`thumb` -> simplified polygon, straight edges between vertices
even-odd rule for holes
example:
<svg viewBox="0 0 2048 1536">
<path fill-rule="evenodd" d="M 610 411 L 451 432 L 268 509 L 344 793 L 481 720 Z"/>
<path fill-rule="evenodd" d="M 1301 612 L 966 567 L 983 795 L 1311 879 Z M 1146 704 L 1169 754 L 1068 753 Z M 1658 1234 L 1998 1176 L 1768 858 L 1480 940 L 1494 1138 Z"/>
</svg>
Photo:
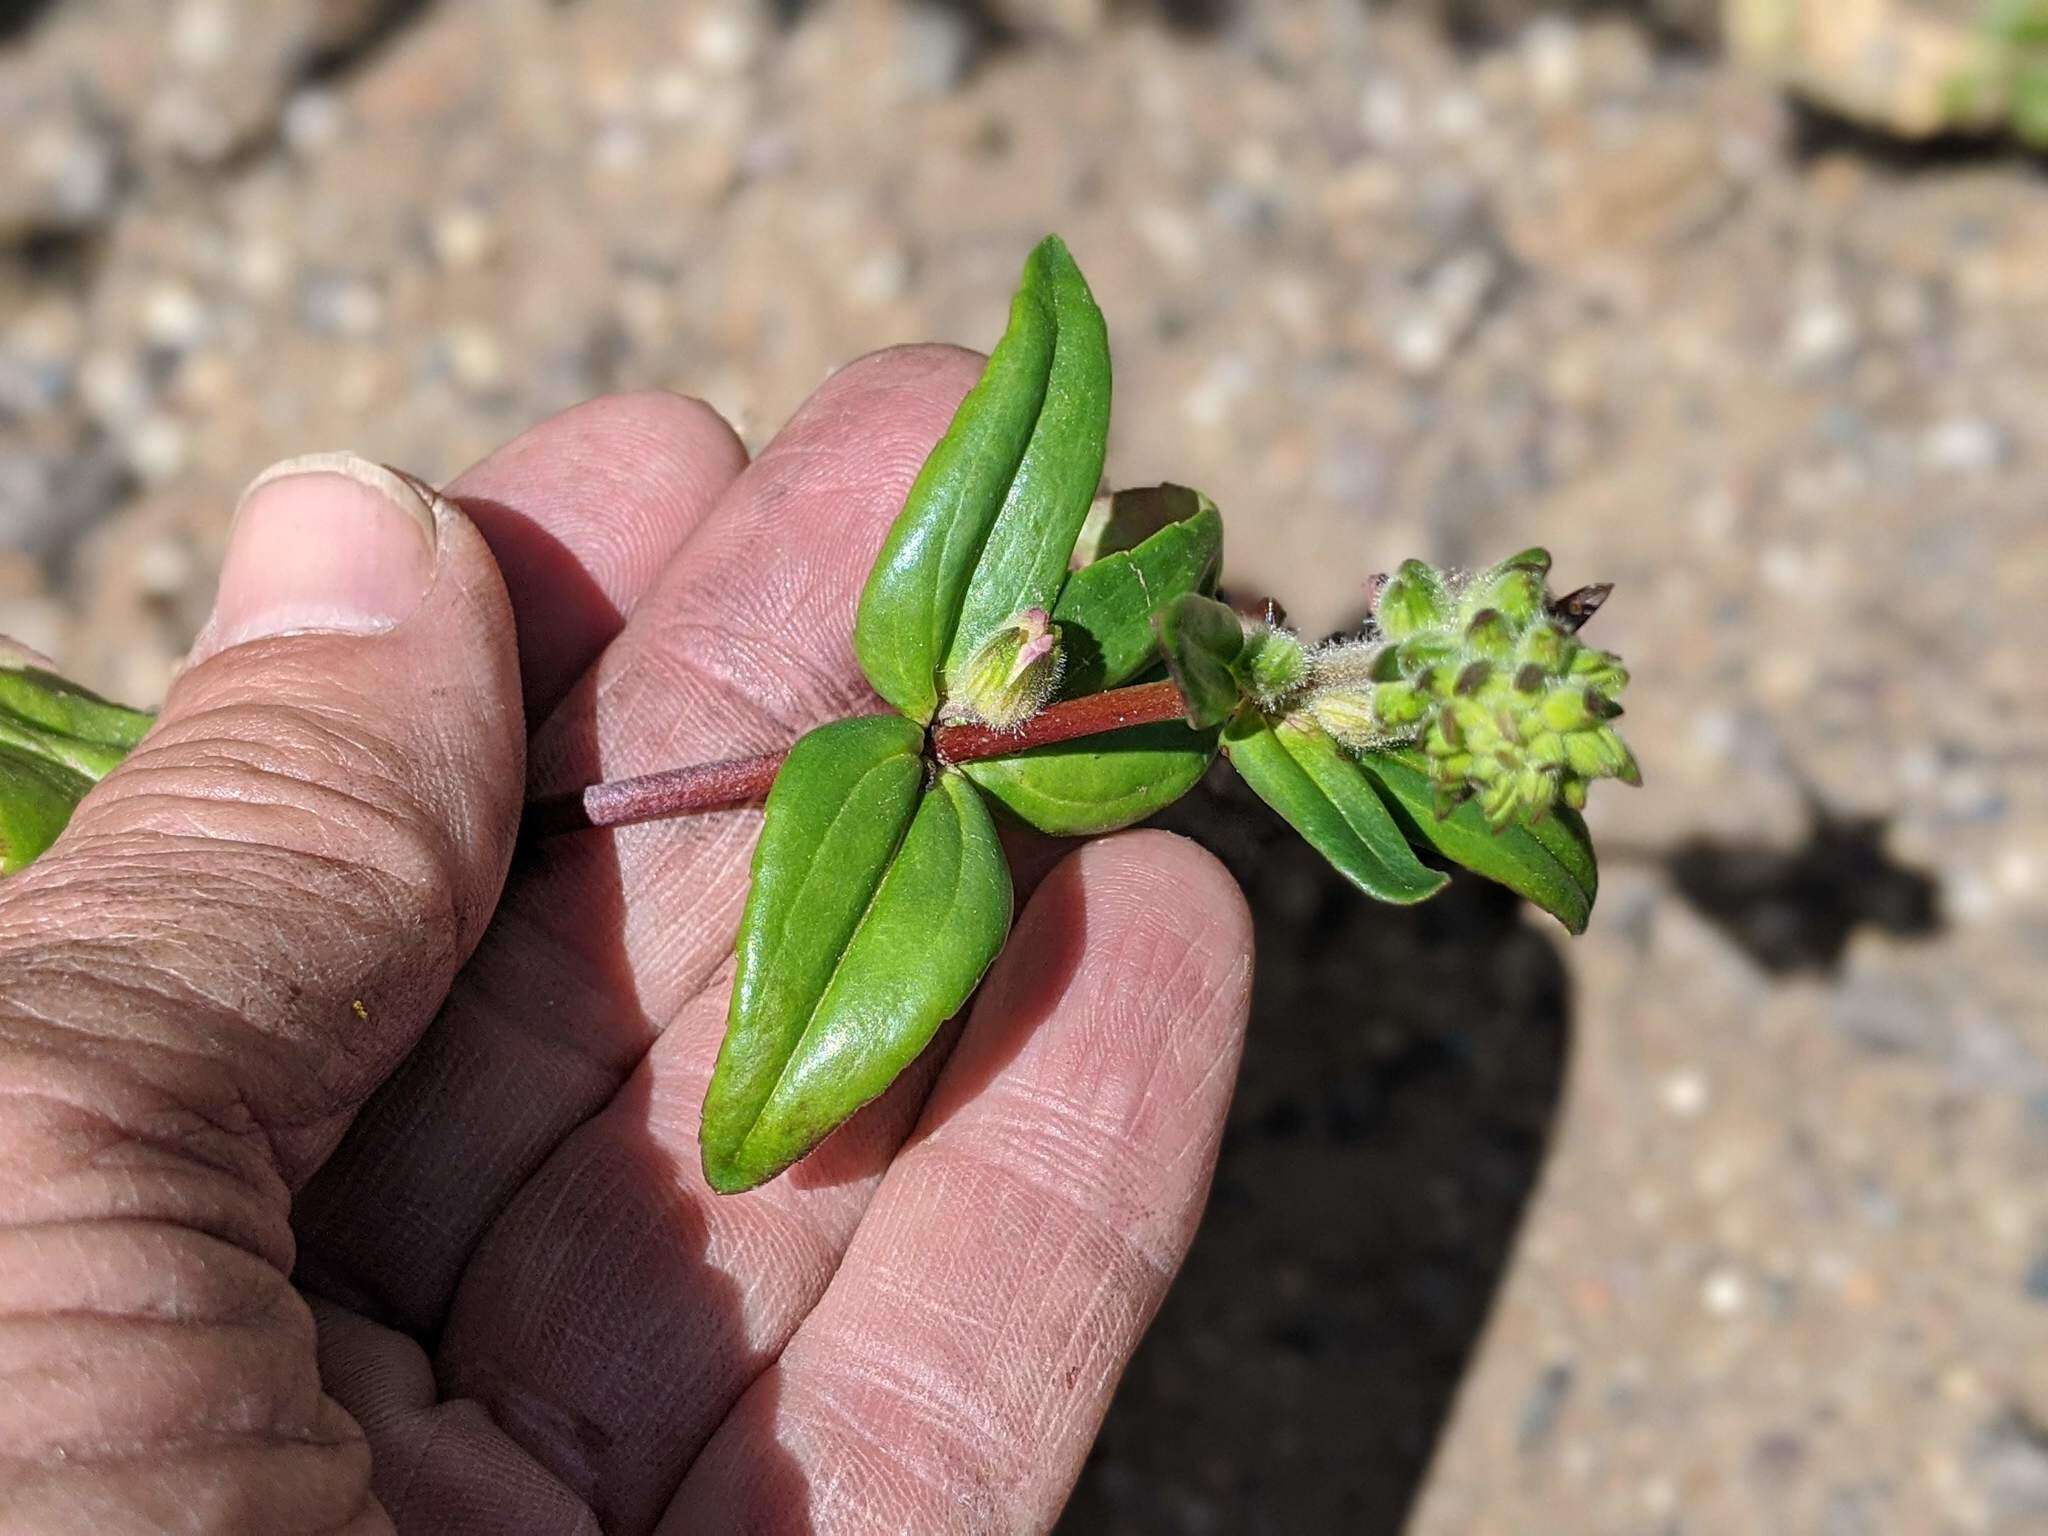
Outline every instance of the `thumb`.
<svg viewBox="0 0 2048 1536">
<path fill-rule="evenodd" d="M 153 730 L 81 804 L 67 831 L 43 859 L 0 887 L 0 1042 L 119 1124 L 122 1104 L 153 1123 L 185 1119 L 260 1145 L 285 1179 L 296 1184 L 326 1155 L 358 1105 L 417 1039 L 492 913 L 511 853 L 522 793 L 524 737 L 512 618 L 501 579 L 480 535 L 452 505 L 401 476 L 349 454 L 291 460 L 258 477 L 235 516 L 214 613 Z"/>
</svg>

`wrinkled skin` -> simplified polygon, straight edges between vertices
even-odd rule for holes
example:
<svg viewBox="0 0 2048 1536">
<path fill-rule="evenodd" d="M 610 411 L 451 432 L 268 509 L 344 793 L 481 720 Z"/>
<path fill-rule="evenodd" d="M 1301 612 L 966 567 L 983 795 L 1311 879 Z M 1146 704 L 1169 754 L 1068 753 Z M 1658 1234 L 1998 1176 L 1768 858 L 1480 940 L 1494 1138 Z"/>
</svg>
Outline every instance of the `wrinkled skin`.
<svg viewBox="0 0 2048 1536">
<path fill-rule="evenodd" d="M 1208 855 L 1168 835 L 1135 831 L 1072 850 L 1043 876 L 976 1002 L 904 1079 L 791 1174 L 742 1198 L 711 1197 L 698 1168 L 696 1113 L 722 1027 L 756 812 L 559 839 L 512 859 L 526 727 L 535 788 L 780 747 L 818 721 L 871 706 L 848 643 L 854 602 L 881 533 L 980 360 L 927 347 L 871 356 L 831 379 L 754 462 L 706 406 L 663 394 L 598 400 L 532 430 L 458 481 L 423 606 L 386 635 L 300 634 L 209 651 L 178 680 L 156 732 L 87 800 L 59 845 L 0 895 L 0 1530 L 50 1532 L 1018 1531 L 1048 1526 L 1071 1486 L 1118 1377 L 1190 1241 L 1209 1180 L 1246 1014 L 1250 926 L 1236 890 Z M 1020 850 L 1024 882 L 1052 853 Z"/>
</svg>

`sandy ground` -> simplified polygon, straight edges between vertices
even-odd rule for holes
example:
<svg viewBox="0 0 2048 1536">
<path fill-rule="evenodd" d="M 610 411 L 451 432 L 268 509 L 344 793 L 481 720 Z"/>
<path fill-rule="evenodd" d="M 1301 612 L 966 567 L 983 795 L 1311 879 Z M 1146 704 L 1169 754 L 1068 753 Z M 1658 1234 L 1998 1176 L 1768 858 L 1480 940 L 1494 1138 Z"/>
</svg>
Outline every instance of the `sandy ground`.
<svg viewBox="0 0 2048 1536">
<path fill-rule="evenodd" d="M 1231 519 L 1231 583 L 1277 595 L 1312 630 L 1353 621 L 1367 574 L 1411 553 L 1454 562 L 1547 542 L 1564 579 L 1619 582 L 1599 628 L 1635 671 L 1628 727 L 1650 787 L 1595 796 L 1606 889 L 1581 942 L 1475 885 L 1407 914 L 1357 903 L 1225 787 L 1175 811 L 1246 878 L 1260 923 L 1259 1017 L 1208 1223 L 1070 1506 L 1071 1532 L 1806 1533 L 1823 1536 L 2048 1530 L 2048 799 L 2048 686 L 2031 631 L 2048 603 L 2048 177 L 2008 150 L 1907 150 L 1790 112 L 1769 88 L 1628 19 L 1536 17 L 1503 3 L 1479 29 L 1344 4 L 1049 6 L 1050 33 L 949 5 L 365 0 L 17 0 L 0 11 L 0 626 L 126 697 L 152 699 L 203 616 L 235 488 L 273 457 L 342 443 L 443 478 L 537 417 L 598 391 L 654 384 L 706 394 L 757 444 L 829 369 L 868 348 L 919 337 L 987 345 L 1029 241 L 1062 231 L 1109 314 L 1118 370 L 1111 480 L 1199 484 Z"/>
</svg>

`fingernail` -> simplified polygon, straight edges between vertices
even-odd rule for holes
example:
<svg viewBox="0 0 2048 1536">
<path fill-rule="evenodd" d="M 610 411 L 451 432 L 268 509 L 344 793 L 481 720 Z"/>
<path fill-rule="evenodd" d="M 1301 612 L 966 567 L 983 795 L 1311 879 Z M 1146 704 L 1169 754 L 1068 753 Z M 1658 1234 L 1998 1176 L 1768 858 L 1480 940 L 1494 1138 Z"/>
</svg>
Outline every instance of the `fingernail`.
<svg viewBox="0 0 2048 1536">
<path fill-rule="evenodd" d="M 213 617 L 194 647 L 194 661 L 247 641 L 297 633 L 375 634 L 394 628 L 418 609 L 434 576 L 437 534 L 430 496 L 400 474 L 348 452 L 305 455 L 276 464 L 259 475 L 244 493 L 233 521 Z"/>
</svg>

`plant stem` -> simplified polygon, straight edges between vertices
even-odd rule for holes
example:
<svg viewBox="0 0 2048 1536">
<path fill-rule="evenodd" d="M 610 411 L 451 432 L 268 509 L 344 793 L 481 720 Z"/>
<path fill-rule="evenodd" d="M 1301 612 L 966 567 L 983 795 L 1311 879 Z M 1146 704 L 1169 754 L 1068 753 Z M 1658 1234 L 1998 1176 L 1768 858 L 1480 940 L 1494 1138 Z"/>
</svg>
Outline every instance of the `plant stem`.
<svg viewBox="0 0 2048 1536">
<path fill-rule="evenodd" d="M 980 724 L 941 725 L 932 733 L 936 760 L 948 765 L 1013 754 L 1031 747 L 1044 746 L 1144 724 L 1185 718 L 1187 703 L 1173 681 L 1161 680 L 1068 700 L 1047 707 L 1015 730 L 999 731 Z"/>
<path fill-rule="evenodd" d="M 765 798 L 786 756 L 786 751 L 661 771 L 538 798 L 529 804 L 525 826 L 530 836 L 543 837 L 584 829 L 619 826 L 740 806 Z M 990 758 L 1139 725 L 1185 718 L 1185 701 L 1173 682 L 1159 680 L 1052 704 L 1013 731 L 998 731 L 979 724 L 942 724 L 929 733 L 933 758 L 946 766 Z"/>
</svg>

